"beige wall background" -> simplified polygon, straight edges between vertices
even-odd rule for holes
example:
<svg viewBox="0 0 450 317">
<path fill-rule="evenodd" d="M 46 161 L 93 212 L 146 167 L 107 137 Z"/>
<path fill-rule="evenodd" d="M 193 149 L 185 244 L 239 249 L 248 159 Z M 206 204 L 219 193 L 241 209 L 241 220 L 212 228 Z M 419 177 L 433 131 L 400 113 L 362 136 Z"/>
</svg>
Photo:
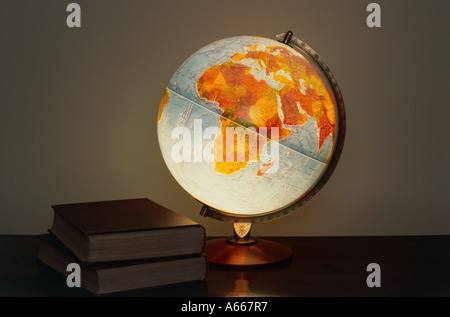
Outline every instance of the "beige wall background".
<svg viewBox="0 0 450 317">
<path fill-rule="evenodd" d="M 52 224 L 52 204 L 146 197 L 198 221 L 205 226 L 208 235 L 226 235 L 232 233 L 230 224 L 200 217 L 201 206 L 178 185 L 167 169 L 160 153 L 156 133 L 156 117 L 161 95 L 172 74 L 184 60 L 198 49 L 215 40 L 238 35 L 256 35 L 267 37 L 289 30 L 316 49 L 332 70 L 343 92 L 347 110 L 347 135 L 343 153 L 337 168 L 327 184 L 312 200 L 295 212 L 278 220 L 254 226 L 254 234 L 262 235 L 417 235 L 450 234 L 449 197 L 449 81 L 449 1 L 378 1 L 382 10 L 382 28 L 372 30 L 366 26 L 367 6 L 371 0 L 309 1 L 76 1 L 81 7 L 82 28 L 70 30 L 66 25 L 66 5 L 72 1 L 22 1 L 2 0 L 0 4 L 0 150 L 0 234 L 43 234 Z"/>
</svg>

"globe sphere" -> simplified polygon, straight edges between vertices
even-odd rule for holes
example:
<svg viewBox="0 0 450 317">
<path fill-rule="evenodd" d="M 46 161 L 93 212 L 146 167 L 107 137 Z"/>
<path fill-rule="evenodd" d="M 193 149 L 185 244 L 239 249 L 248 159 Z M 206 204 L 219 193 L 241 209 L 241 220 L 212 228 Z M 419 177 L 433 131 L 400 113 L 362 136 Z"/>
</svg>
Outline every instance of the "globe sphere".
<svg viewBox="0 0 450 317">
<path fill-rule="evenodd" d="M 259 37 L 241 36 L 224 39 L 207 45 L 188 58 L 174 73 L 163 95 L 158 114 L 158 138 L 164 161 L 176 181 L 191 195 L 201 202 L 226 216 L 252 218 L 269 215 L 285 209 L 306 197 L 323 177 L 334 154 L 340 127 L 338 103 L 329 78 L 323 69 L 311 56 L 278 41 Z"/>
</svg>

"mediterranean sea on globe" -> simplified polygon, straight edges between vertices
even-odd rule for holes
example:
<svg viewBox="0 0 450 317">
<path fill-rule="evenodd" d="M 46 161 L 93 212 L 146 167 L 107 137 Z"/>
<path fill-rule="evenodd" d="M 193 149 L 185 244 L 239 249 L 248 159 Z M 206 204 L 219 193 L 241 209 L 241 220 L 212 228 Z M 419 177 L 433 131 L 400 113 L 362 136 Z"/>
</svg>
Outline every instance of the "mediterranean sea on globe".
<svg viewBox="0 0 450 317">
<path fill-rule="evenodd" d="M 173 75 L 162 98 L 158 115 L 158 138 L 164 160 L 175 179 L 188 193 L 204 204 L 228 214 L 243 216 L 256 216 L 280 210 L 298 201 L 312 189 L 322 176 L 332 155 L 335 143 L 337 127 L 337 108 L 336 103 L 324 77 L 315 64 L 296 50 L 275 40 L 249 36 L 243 36 L 224 39 L 207 45 L 188 58 Z M 234 152 L 234 161 L 225 156 L 231 148 Z M 228 132 L 233 127 L 235 134 L 230 137 Z M 238 140 L 243 141 L 237 147 Z"/>
</svg>

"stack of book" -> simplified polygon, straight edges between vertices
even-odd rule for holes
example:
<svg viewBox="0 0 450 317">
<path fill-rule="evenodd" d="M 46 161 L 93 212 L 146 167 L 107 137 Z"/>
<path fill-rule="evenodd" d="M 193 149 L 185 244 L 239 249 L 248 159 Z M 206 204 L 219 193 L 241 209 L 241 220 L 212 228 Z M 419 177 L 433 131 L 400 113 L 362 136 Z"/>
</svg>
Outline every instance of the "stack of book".
<svg viewBox="0 0 450 317">
<path fill-rule="evenodd" d="M 39 236 L 40 246 L 37 258 L 61 274 L 68 276 L 67 266 L 71 263 L 79 263 L 81 270 L 81 286 L 95 294 L 103 294 L 140 289 L 200 280 L 205 280 L 207 271 L 207 261 L 202 253 L 205 241 L 205 230 L 201 225 L 148 199 L 131 199 L 110 201 L 69 204 L 52 206 L 54 211 L 54 220 L 49 234 Z"/>
</svg>

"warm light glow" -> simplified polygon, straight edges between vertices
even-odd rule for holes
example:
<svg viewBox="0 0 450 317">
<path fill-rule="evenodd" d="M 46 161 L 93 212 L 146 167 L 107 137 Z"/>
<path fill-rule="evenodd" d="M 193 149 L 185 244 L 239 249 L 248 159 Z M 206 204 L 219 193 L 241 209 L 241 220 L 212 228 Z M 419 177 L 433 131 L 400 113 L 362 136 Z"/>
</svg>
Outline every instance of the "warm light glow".
<svg viewBox="0 0 450 317">
<path fill-rule="evenodd" d="M 239 237 L 240 238 L 244 238 L 249 232 L 251 228 L 251 223 L 234 223 L 233 225 L 236 233 Z"/>
<path fill-rule="evenodd" d="M 245 216 L 234 221 L 251 221 L 246 218 L 268 216 L 295 204 L 312 191 L 324 174 L 332 157 L 340 128 L 337 103 L 328 76 L 307 52 L 273 40 L 249 36 L 239 36 L 213 42 L 190 56 L 173 75 L 162 98 L 158 118 L 158 136 L 164 160 L 174 177 L 186 191 L 198 200 L 216 211 L 226 213 L 226 217 Z"/>
</svg>

